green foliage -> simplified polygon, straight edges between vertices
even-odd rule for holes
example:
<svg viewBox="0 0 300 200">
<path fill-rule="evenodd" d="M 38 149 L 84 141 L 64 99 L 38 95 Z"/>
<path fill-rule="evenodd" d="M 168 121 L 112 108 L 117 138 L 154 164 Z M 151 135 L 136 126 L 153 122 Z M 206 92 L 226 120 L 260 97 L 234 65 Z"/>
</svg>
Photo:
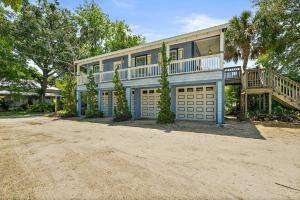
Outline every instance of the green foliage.
<svg viewBox="0 0 300 200">
<path fill-rule="evenodd" d="M 73 27 L 71 20 L 70 13 L 66 10 L 59 8 L 58 2 L 49 3 L 46 1 L 38 1 L 34 4 L 31 4 L 26 1 L 24 1 L 20 12 L 15 19 L 11 33 L 16 41 L 15 46 L 16 51 L 15 52 L 26 60 L 32 60 L 37 67 L 41 69 L 42 75 L 40 80 L 41 86 L 41 90 L 40 92 L 41 96 L 40 100 L 44 102 L 49 77 L 57 74 L 68 65 L 72 64 L 67 57 L 69 56 L 69 47 L 68 43 L 70 34 L 76 35 L 76 29 L 69 27 Z"/>
<path fill-rule="evenodd" d="M 139 45 L 139 44 L 144 42 L 145 40 L 145 38 L 139 35 L 135 35 L 131 34 L 131 30 L 129 26 L 123 21 L 118 21 L 114 22 L 111 22 L 111 29 L 110 34 L 108 40 L 106 44 L 106 49 L 109 51 L 115 51 Z"/>
<path fill-rule="evenodd" d="M 13 10 L 18 11 L 20 10 L 21 6 L 21 4 L 22 0 L 1 0 L 0 2 L 3 2 L 5 6 L 10 6 Z"/>
<path fill-rule="evenodd" d="M 67 113 L 72 113 L 70 114 L 76 113 L 76 100 L 75 95 L 76 83 L 76 79 L 70 74 L 65 73 L 63 80 L 59 81 L 57 81 L 56 86 L 60 89 L 62 98 L 63 107 L 63 111 Z"/>
<path fill-rule="evenodd" d="M 54 104 L 45 102 L 39 102 L 41 103 L 36 103 L 32 105 L 29 106 L 28 109 L 29 112 L 42 112 L 44 113 L 49 112 L 53 112 L 55 108 L 54 109 Z"/>
<path fill-rule="evenodd" d="M 86 91 L 86 95 L 88 107 L 85 114 L 87 116 L 92 116 L 96 114 L 98 112 L 96 106 L 97 85 L 94 79 L 94 76 L 92 71 L 90 71 L 88 77 L 88 81 L 85 85 L 87 90 Z"/>
<path fill-rule="evenodd" d="M 224 56 L 225 60 L 229 61 L 233 60 L 236 63 L 239 59 L 243 59 L 243 70 L 247 69 L 248 60 L 256 57 L 261 49 L 256 45 L 255 41 L 256 37 L 255 22 L 250 11 L 243 11 L 239 17 L 235 16 L 230 20 L 228 29 L 225 33 L 225 51 Z"/>
<path fill-rule="evenodd" d="M 175 121 L 175 115 L 171 110 L 171 99 L 170 94 L 171 90 L 170 85 L 168 79 L 168 66 L 171 61 L 171 59 L 167 57 L 166 52 L 166 46 L 164 42 L 160 50 L 161 56 L 161 61 L 159 65 L 161 69 L 161 77 L 159 81 L 161 86 L 161 89 L 159 89 L 160 95 L 159 107 L 160 109 L 157 120 L 157 123 L 163 123 L 165 124 L 170 123 L 174 123 Z"/>
<path fill-rule="evenodd" d="M 226 114 L 237 114 L 239 111 L 239 102 L 240 100 L 239 87 L 234 86 L 230 85 L 226 86 L 225 87 L 225 110 Z"/>
<path fill-rule="evenodd" d="M 262 64 L 267 67 L 277 70 L 280 72 L 285 74 L 290 72 L 298 75 L 298 80 L 300 73 L 300 29 L 299 31 L 300 17 L 299 11 L 300 5 L 300 0 L 255 0 L 254 3 L 257 9 L 256 16 L 256 28 L 258 32 L 259 36 L 257 40 L 260 45 L 264 47 L 266 51 L 263 55 L 259 57 L 258 62 Z"/>
<path fill-rule="evenodd" d="M 115 70 L 114 76 L 113 79 L 114 87 L 117 100 L 117 105 L 114 109 L 114 121 L 126 121 L 131 119 L 132 117 L 132 115 L 130 111 L 129 110 L 126 97 L 126 92 L 120 79 L 119 71 L 119 67 L 118 66 Z"/>
<path fill-rule="evenodd" d="M 104 113 L 101 111 L 93 113 L 91 113 L 87 112 L 89 113 L 86 113 L 85 117 L 88 118 L 103 118 L 104 117 Z"/>
<path fill-rule="evenodd" d="M 114 22 L 109 19 L 108 15 L 106 15 L 96 3 L 92 0 L 90 3 L 86 1 L 83 6 L 80 6 L 76 11 L 75 20 L 78 25 L 80 34 L 79 38 L 80 48 L 80 58 L 84 58 L 94 56 L 105 53 L 122 49 L 134 46 L 144 42 L 144 37 L 137 35 L 133 35 L 131 30 L 127 24 L 123 21 L 118 21 Z"/>
<path fill-rule="evenodd" d="M 2 111 L 8 111 L 10 106 L 10 102 L 8 101 L 4 98 L 0 98 L 0 107 Z"/>
</svg>

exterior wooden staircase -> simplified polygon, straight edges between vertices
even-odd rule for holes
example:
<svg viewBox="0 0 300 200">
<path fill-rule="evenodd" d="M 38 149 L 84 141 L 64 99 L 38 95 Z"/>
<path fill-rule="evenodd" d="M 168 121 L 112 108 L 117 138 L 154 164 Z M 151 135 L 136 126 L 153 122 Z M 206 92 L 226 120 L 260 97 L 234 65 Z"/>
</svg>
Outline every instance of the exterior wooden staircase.
<svg viewBox="0 0 300 200">
<path fill-rule="evenodd" d="M 226 84 L 240 83 L 236 80 L 240 79 L 241 89 L 241 93 L 244 99 L 245 108 L 245 112 L 247 112 L 247 105 L 248 95 L 267 95 L 269 98 L 269 111 L 271 114 L 271 105 L 272 99 L 287 107 L 289 107 L 296 110 L 300 110 L 300 83 L 299 83 L 268 69 L 247 69 L 243 74 L 236 67 L 225 69 L 225 80 Z"/>
</svg>

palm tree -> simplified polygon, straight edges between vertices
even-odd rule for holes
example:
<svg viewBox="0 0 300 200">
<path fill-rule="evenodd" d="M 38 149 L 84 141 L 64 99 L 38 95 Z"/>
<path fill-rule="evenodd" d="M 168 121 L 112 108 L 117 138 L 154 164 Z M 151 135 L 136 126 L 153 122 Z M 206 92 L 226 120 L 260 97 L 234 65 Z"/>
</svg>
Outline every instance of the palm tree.
<svg viewBox="0 0 300 200">
<path fill-rule="evenodd" d="M 236 64 L 239 59 L 243 59 L 243 66 L 242 68 L 243 72 L 246 70 L 249 58 L 254 59 L 257 54 L 257 48 L 254 48 L 254 42 L 256 34 L 255 26 L 254 24 L 254 20 L 250 11 L 243 11 L 240 16 L 234 16 L 229 22 L 229 26 L 225 34 L 225 50 L 224 57 L 226 61 L 231 61 L 233 60 Z"/>
</svg>

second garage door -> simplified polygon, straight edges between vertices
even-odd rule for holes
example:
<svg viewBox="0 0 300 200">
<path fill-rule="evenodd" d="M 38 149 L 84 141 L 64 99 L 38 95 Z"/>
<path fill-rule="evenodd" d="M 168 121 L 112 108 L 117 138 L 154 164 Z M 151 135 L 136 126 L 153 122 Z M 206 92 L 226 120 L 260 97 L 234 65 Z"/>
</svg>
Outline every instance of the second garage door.
<svg viewBox="0 0 300 200">
<path fill-rule="evenodd" d="M 146 118 L 157 118 L 159 111 L 159 103 L 160 93 L 158 93 L 157 88 L 152 88 L 154 89 L 142 89 L 141 92 L 141 98 L 142 102 L 141 107 L 141 117 Z"/>
<path fill-rule="evenodd" d="M 179 87 L 176 88 L 176 113 L 177 119 L 194 120 L 215 121 L 215 85 L 206 85 L 204 86 Z"/>
</svg>

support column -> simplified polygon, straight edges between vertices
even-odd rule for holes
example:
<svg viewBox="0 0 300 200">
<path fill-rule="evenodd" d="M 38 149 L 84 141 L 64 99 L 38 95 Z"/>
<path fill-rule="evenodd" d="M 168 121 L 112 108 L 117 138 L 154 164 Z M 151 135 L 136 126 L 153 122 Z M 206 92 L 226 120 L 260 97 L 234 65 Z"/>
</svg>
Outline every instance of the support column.
<svg viewBox="0 0 300 200">
<path fill-rule="evenodd" d="M 266 110 L 266 94 L 264 92 L 263 97 L 263 109 L 265 113 Z"/>
<path fill-rule="evenodd" d="M 270 92 L 269 95 L 269 114 L 273 113 L 272 112 L 272 92 Z"/>
<path fill-rule="evenodd" d="M 112 117 L 113 115 L 113 111 L 114 113 L 113 108 L 114 110 L 112 103 L 112 97 L 113 99 L 112 95 L 112 91 L 108 91 L 108 116 Z"/>
<path fill-rule="evenodd" d="M 248 95 L 246 91 L 245 93 L 245 116 L 247 116 L 248 106 Z"/>
<path fill-rule="evenodd" d="M 260 93 L 258 99 L 259 97 L 259 109 L 261 112 L 261 95 Z"/>
<path fill-rule="evenodd" d="M 98 90 L 98 111 L 101 112 L 102 112 L 102 95 L 103 91 L 102 90 Z"/>
<path fill-rule="evenodd" d="M 129 77 L 127 77 L 129 81 L 131 78 L 131 72 L 129 68 L 131 67 L 131 61 L 132 63 L 131 54 L 128 54 L 128 72 L 127 76 Z"/>
<path fill-rule="evenodd" d="M 224 95 L 224 82 L 222 81 L 218 81 L 216 82 L 217 86 L 217 110 L 216 115 L 217 121 L 216 119 L 217 124 L 221 125 L 222 124 L 224 123 L 224 100 L 225 102 Z"/>
<path fill-rule="evenodd" d="M 171 95 L 170 93 L 171 99 L 171 111 L 175 113 L 176 113 L 176 86 L 171 86 Z"/>
<path fill-rule="evenodd" d="M 141 89 L 135 89 L 135 95 L 134 93 L 135 97 L 135 113 L 134 117 L 135 119 L 139 119 L 141 116 Z"/>
<path fill-rule="evenodd" d="M 80 76 L 80 65 L 78 63 L 76 67 L 77 67 L 77 73 L 76 71 L 77 76 Z"/>
<path fill-rule="evenodd" d="M 129 112 L 130 110 L 131 112 L 131 95 L 132 89 L 128 87 L 126 87 L 126 98 Z"/>
<path fill-rule="evenodd" d="M 166 55 L 168 59 L 170 56 L 170 45 L 166 44 Z"/>
<path fill-rule="evenodd" d="M 76 105 L 77 115 L 80 116 L 81 116 L 81 92 L 77 90 L 76 93 Z"/>
<path fill-rule="evenodd" d="M 224 33 L 223 30 L 220 34 L 220 57 L 221 55 L 220 60 L 220 64 L 221 66 L 219 67 L 223 68 L 224 66 Z"/>
</svg>

